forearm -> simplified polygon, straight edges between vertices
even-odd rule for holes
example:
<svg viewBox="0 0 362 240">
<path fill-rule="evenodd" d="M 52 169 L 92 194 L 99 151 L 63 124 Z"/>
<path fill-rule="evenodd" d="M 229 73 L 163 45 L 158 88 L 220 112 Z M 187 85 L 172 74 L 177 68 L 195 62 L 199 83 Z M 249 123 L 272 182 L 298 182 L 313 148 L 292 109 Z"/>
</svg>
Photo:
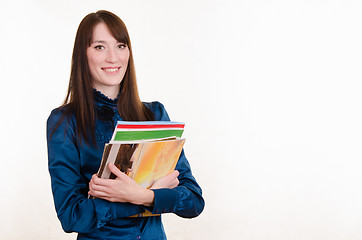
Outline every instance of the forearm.
<svg viewBox="0 0 362 240">
<path fill-rule="evenodd" d="M 87 199 L 83 199 L 69 204 L 64 208 L 57 208 L 58 217 L 61 223 L 62 227 L 65 232 L 70 232 L 89 233 L 103 226 L 108 222 L 116 219 L 130 216 L 139 214 L 144 212 L 144 209 L 140 206 L 128 203 L 114 203 L 110 202 L 100 199 Z"/>
<path fill-rule="evenodd" d="M 88 199 L 85 194 L 82 193 L 87 187 L 80 176 L 66 168 L 57 169 L 58 165 L 54 161 L 51 165 L 49 170 L 51 174 L 52 186 L 54 201 L 58 217 L 61 222 L 64 231 L 69 232 L 89 233 L 113 220 L 139 214 L 144 212 L 143 207 L 135 204 L 110 202 L 102 199 Z"/>
<path fill-rule="evenodd" d="M 153 191 L 149 189 L 144 189 L 142 194 L 140 195 L 138 199 L 135 199 L 134 204 L 141 205 L 148 207 L 152 207 L 154 204 L 154 202 L 155 196 Z"/>
<path fill-rule="evenodd" d="M 188 218 L 192 218 L 198 216 L 202 211 L 204 207 L 204 201 L 201 195 L 191 191 L 183 186 L 180 186 L 173 189 L 159 189 L 153 190 L 155 195 L 155 200 L 154 205 L 152 209 L 152 213 L 156 214 L 165 213 L 174 213 L 181 217 Z"/>
</svg>

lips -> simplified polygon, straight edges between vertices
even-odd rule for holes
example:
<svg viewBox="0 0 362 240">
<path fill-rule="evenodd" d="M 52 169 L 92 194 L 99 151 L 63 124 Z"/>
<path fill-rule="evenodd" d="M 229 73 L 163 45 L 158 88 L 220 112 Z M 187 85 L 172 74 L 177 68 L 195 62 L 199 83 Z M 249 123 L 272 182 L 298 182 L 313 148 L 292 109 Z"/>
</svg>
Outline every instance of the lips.
<svg viewBox="0 0 362 240">
<path fill-rule="evenodd" d="M 106 67 L 101 69 L 108 73 L 115 73 L 121 68 L 119 67 Z"/>
</svg>

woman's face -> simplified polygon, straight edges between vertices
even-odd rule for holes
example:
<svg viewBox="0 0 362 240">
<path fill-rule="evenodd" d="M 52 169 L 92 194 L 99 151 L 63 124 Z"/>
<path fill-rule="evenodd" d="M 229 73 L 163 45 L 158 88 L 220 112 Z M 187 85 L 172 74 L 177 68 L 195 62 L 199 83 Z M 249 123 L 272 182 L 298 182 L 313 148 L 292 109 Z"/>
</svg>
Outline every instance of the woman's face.
<svg viewBox="0 0 362 240">
<path fill-rule="evenodd" d="M 107 96 L 113 98 L 117 97 L 119 91 L 119 87 L 127 69 L 129 57 L 129 49 L 127 45 L 119 42 L 113 37 L 105 23 L 99 23 L 94 27 L 93 32 L 92 40 L 90 45 L 87 49 L 87 53 L 88 63 L 92 79 L 92 84 L 95 89 L 100 91 Z"/>
</svg>

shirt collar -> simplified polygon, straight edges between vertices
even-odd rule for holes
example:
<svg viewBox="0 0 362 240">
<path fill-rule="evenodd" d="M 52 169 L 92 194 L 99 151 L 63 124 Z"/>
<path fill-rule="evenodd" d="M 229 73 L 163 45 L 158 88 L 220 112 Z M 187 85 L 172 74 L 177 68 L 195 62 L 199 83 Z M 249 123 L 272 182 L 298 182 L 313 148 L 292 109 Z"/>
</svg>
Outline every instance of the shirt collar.
<svg viewBox="0 0 362 240">
<path fill-rule="evenodd" d="M 117 104 L 119 96 L 116 97 L 118 98 L 112 99 L 109 98 L 99 91 L 95 89 L 93 89 L 93 93 L 96 105 L 106 105 L 110 107 L 117 107 Z"/>
</svg>

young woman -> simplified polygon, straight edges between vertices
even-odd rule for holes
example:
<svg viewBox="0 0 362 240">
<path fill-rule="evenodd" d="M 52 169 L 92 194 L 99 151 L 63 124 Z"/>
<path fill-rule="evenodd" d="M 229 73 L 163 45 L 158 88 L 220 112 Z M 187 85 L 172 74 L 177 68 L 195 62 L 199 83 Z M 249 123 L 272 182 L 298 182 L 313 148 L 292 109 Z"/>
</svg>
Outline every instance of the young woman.
<svg viewBox="0 0 362 240">
<path fill-rule="evenodd" d="M 49 169 L 56 211 L 65 232 L 78 232 L 78 239 L 166 239 L 160 216 L 144 217 L 129 217 L 149 211 L 155 214 L 174 213 L 181 217 L 190 218 L 198 216 L 205 207 L 201 189 L 192 174 L 188 161 L 182 152 L 174 172 L 156 181 L 150 189 L 144 189 L 113 165 L 108 166 L 117 177 L 116 179 L 100 179 L 95 174 L 99 167 L 105 143 L 110 140 L 117 121 L 127 120 L 136 121 L 169 121 L 168 113 L 160 102 L 141 103 L 137 89 L 131 45 L 127 30 L 121 19 L 112 13 L 105 11 L 88 14 L 80 23 L 76 36 L 72 59 L 71 72 L 68 91 L 64 104 L 51 112 L 47 122 L 47 132 Z M 89 199 L 87 195 L 93 195 L 96 199 Z"/>
</svg>

